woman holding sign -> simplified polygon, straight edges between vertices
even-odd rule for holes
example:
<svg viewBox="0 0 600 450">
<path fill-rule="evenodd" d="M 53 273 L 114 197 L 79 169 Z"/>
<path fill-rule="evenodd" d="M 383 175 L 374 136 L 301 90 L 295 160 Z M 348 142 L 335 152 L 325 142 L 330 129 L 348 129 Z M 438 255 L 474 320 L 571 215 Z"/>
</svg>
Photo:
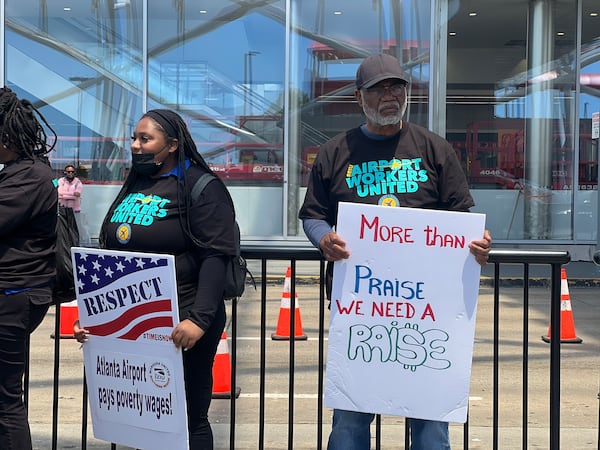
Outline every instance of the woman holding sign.
<svg viewBox="0 0 600 450">
<path fill-rule="evenodd" d="M 172 110 L 156 109 L 145 113 L 138 123 L 132 137 L 132 168 L 121 190 L 109 209 L 102 226 L 100 236 L 101 247 L 116 250 L 172 254 L 176 256 L 177 285 L 180 321 L 172 331 L 173 344 L 184 350 L 183 355 L 190 446 L 192 450 L 213 449 L 213 437 L 208 418 L 208 411 L 212 395 L 212 367 L 217 348 L 226 321 L 223 294 L 226 266 L 229 256 L 235 255 L 234 238 L 235 213 L 232 200 L 223 182 L 217 177 L 207 185 L 197 200 L 191 201 L 191 189 L 202 174 L 212 172 L 200 154 L 183 119 Z M 75 337 L 84 342 L 86 331 L 75 326 Z M 199 240 L 221 250 L 194 245 Z"/>
</svg>

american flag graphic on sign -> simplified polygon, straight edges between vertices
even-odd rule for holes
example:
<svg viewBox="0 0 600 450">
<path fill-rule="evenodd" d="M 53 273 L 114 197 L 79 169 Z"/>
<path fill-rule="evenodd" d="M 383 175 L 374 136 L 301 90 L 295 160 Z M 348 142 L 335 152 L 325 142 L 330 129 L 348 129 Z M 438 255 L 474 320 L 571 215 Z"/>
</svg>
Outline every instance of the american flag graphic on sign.
<svg viewBox="0 0 600 450">
<path fill-rule="evenodd" d="M 130 254 L 120 255 L 98 254 L 75 252 L 75 263 L 77 286 L 78 293 L 83 294 L 102 288 L 130 274 L 152 267 L 163 267 L 167 266 L 167 259 L 154 256 L 150 257 L 135 257 Z"/>
<path fill-rule="evenodd" d="M 135 340 L 141 338 L 156 341 L 170 341 L 170 331 L 174 325 L 173 311 L 174 281 L 169 278 L 169 265 L 173 266 L 173 257 L 168 255 L 137 253 L 78 248 L 72 248 L 75 282 L 81 321 L 91 335 L 116 337 L 120 339 Z"/>
</svg>

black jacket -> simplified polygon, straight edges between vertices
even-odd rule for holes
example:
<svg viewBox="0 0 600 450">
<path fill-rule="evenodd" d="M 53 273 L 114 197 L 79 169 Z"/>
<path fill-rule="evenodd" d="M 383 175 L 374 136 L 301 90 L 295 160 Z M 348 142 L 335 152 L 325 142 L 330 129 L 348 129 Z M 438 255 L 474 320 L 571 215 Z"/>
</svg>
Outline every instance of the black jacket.
<svg viewBox="0 0 600 450">
<path fill-rule="evenodd" d="M 50 166 L 42 159 L 31 160 L 21 159 L 6 164 L 0 172 L 0 290 L 40 286 L 48 283 L 55 277 L 55 252 L 58 194 L 53 182 L 53 175 Z"/>
</svg>

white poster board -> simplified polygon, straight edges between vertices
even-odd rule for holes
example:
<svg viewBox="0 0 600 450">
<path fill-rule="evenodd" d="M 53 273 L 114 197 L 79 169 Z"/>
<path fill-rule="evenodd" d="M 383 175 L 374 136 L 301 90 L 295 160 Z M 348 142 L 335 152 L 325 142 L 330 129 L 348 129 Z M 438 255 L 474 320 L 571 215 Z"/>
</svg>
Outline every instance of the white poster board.
<svg viewBox="0 0 600 450">
<path fill-rule="evenodd" d="M 112 251 L 77 247 L 73 247 L 72 252 L 80 325 L 90 331 L 89 340 L 83 346 L 85 369 L 94 436 L 103 440 L 145 450 L 161 449 L 188 450 L 188 437 L 185 391 L 181 351 L 176 349 L 170 337 L 173 328 L 178 322 L 178 312 L 174 257 L 169 255 Z"/>
<path fill-rule="evenodd" d="M 482 239 L 485 223 L 485 214 L 464 213 L 346 203 L 339 203 L 337 232 L 347 243 L 351 257 L 334 264 L 325 394 L 325 406 L 339 409 L 454 422 L 466 421 L 480 271 L 480 267 L 467 247 L 471 241 Z"/>
</svg>

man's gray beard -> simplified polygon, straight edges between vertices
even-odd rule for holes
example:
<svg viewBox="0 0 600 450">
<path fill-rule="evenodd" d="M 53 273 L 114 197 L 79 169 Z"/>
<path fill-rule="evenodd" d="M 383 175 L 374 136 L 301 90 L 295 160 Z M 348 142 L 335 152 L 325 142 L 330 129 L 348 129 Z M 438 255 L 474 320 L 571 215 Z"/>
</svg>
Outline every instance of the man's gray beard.
<svg viewBox="0 0 600 450">
<path fill-rule="evenodd" d="M 384 126 L 398 124 L 401 120 L 406 110 L 407 105 L 406 101 L 400 108 L 400 111 L 396 114 L 389 116 L 384 116 L 377 110 L 370 108 L 363 100 L 363 111 L 366 117 L 373 123 L 379 126 Z"/>
</svg>

